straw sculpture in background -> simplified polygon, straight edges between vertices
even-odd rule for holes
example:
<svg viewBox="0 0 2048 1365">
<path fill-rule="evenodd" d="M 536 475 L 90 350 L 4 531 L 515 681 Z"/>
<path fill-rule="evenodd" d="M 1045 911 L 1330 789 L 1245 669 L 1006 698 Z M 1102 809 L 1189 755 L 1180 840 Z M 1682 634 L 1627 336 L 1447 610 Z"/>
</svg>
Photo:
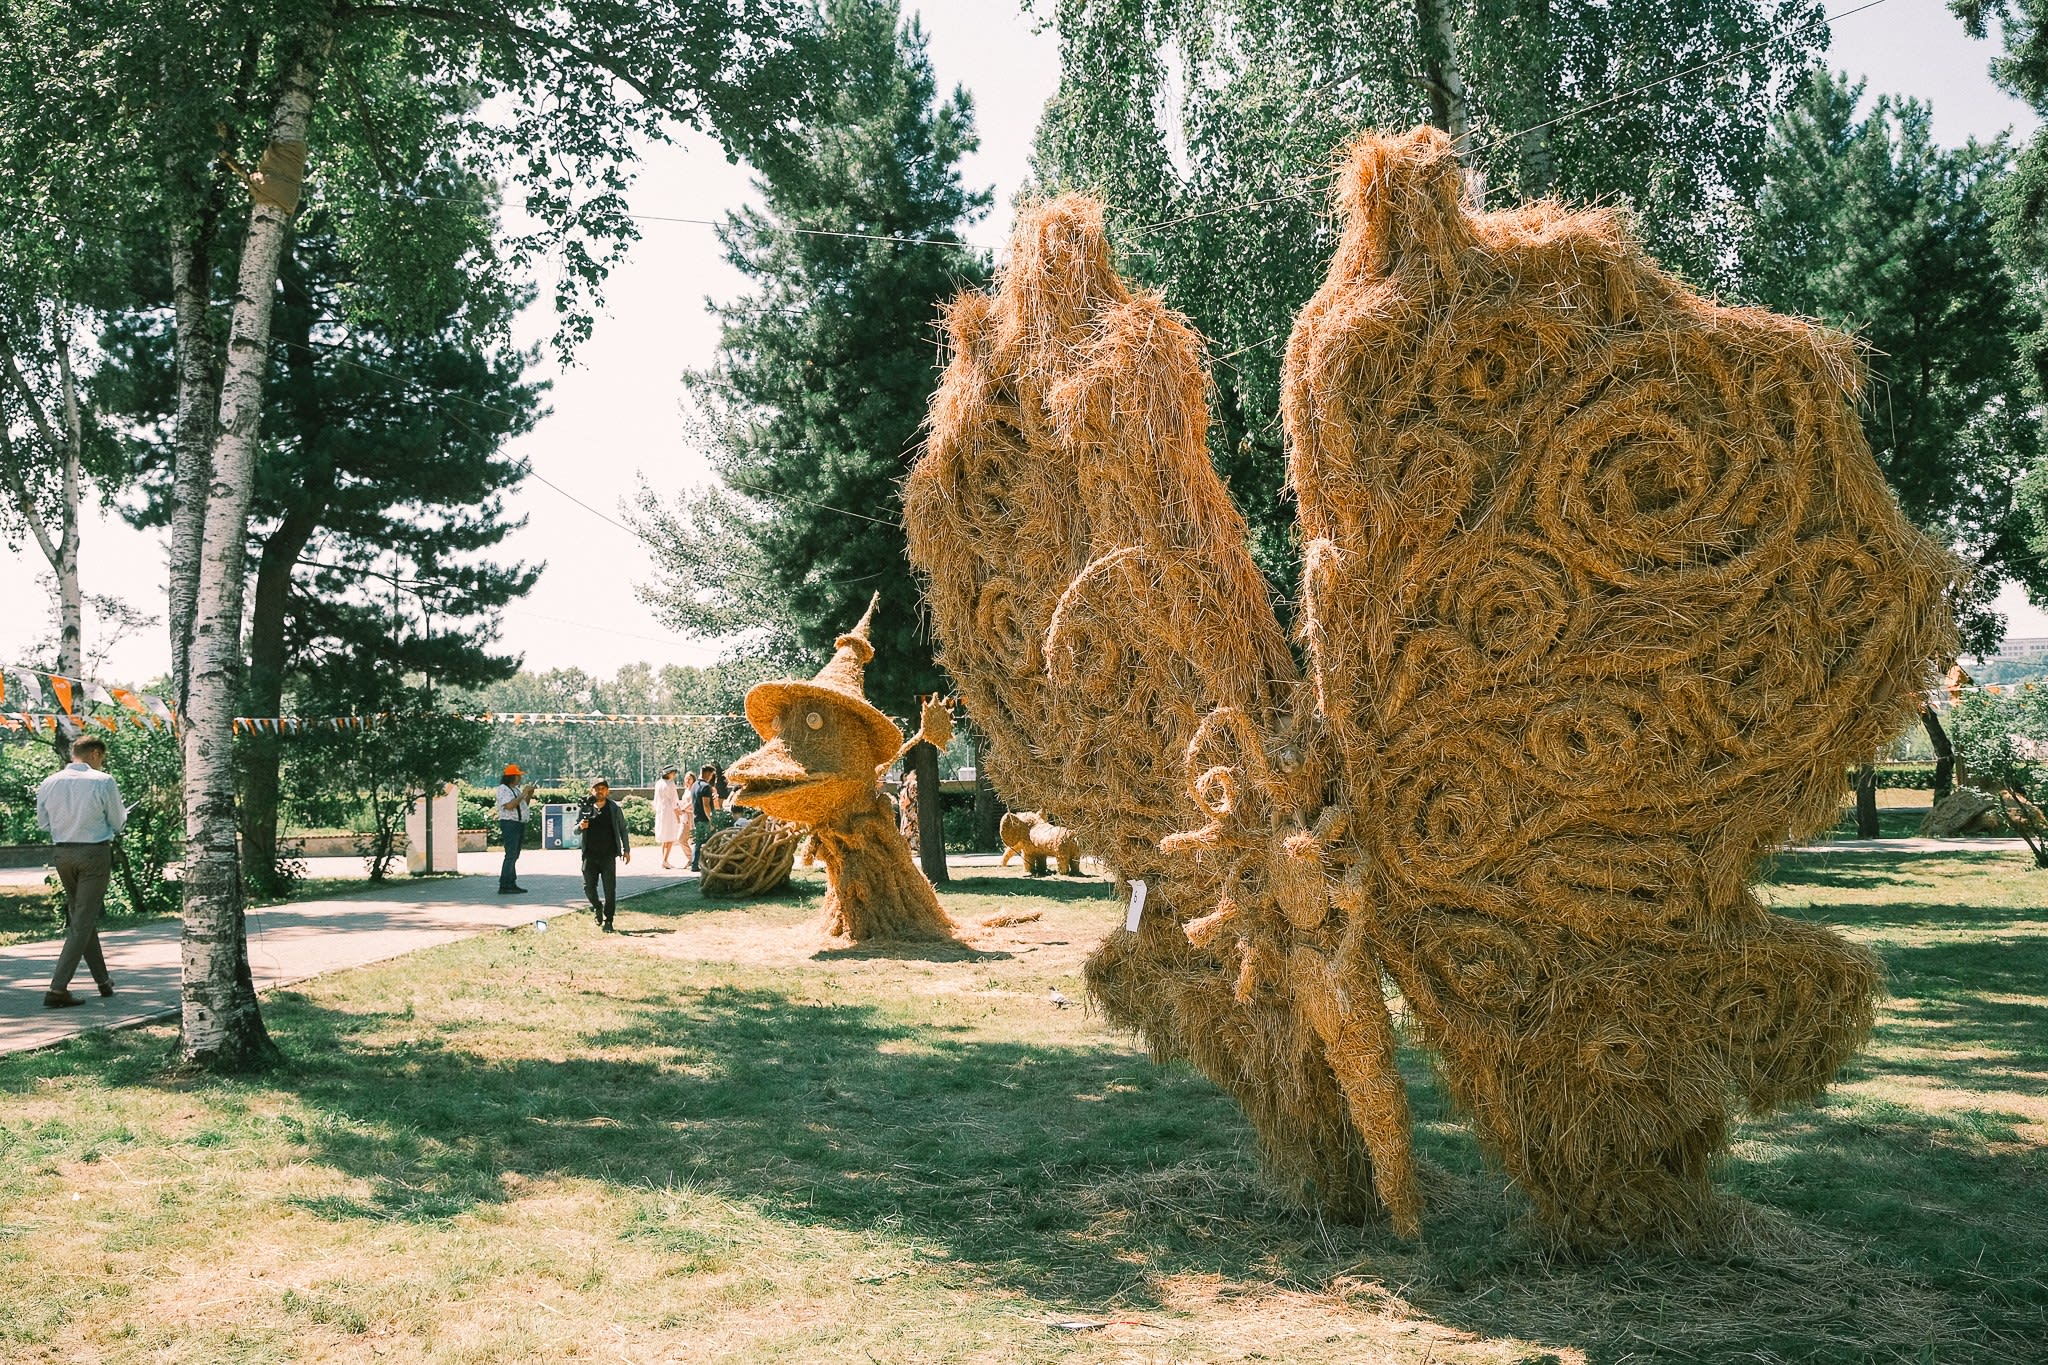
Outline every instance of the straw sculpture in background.
<svg viewBox="0 0 2048 1365">
<path fill-rule="evenodd" d="M 836 638 L 834 658 L 810 681 L 783 680 L 756 684 L 745 697 L 746 716 L 766 743 L 728 769 L 738 802 L 810 830 L 811 848 L 827 867 L 825 925 L 828 936 L 860 941 L 953 938 L 954 927 L 897 829 L 894 808 L 880 788 L 880 773 L 909 750 L 896 726 L 864 697 L 864 668 L 874 653 L 867 634 L 877 604 L 873 601 L 855 630 Z M 918 738 L 943 749 L 953 734 L 949 704 L 935 700 L 925 705 Z"/>
<path fill-rule="evenodd" d="M 1056 865 L 1060 875 L 1080 875 L 1080 850 L 1078 838 L 1071 830 L 1052 824 L 1036 812 L 1006 812 L 999 821 L 999 831 L 1004 850 L 999 866 L 1006 866 L 1012 856 L 1019 856 L 1031 876 L 1048 876 L 1049 864 Z"/>
<path fill-rule="evenodd" d="M 777 890 L 788 883 L 804 832 L 802 826 L 763 815 L 716 832 L 704 841 L 699 854 L 701 871 L 699 889 L 703 896 L 723 898 L 751 898 Z"/>
<path fill-rule="evenodd" d="M 1345 230 L 1326 284 L 1299 316 L 1286 357 L 1283 402 L 1305 546 L 1300 674 L 1207 452 L 1201 340 L 1159 298 L 1130 292 L 1111 267 L 1098 204 L 1068 196 L 1025 215 L 997 293 L 958 299 L 928 449 L 906 487 L 906 521 L 946 663 L 988 740 L 995 784 L 1013 804 L 1053 803 L 1144 901 L 1090 959 L 1089 986 L 1110 1017 L 1206 1071 L 1242 1103 L 1279 1173 L 1310 1182 L 1334 1213 L 1367 1213 L 1374 1193 L 1411 1236 L 1422 1214 L 1385 974 L 1457 1103 L 1551 1228 L 1575 1243 L 1699 1238 L 1719 1226 L 1706 1174 L 1737 1100 L 1755 1111 L 1816 1095 L 1871 1028 L 1877 964 L 1825 929 L 1768 915 L 1748 887 L 1764 851 L 1832 820 L 1845 772 L 1910 720 L 1951 635 L 1942 593 L 1954 566 L 1903 520 L 1868 452 L 1855 409 L 1862 374 L 1850 341 L 1788 318 L 1709 305 L 1657 269 L 1610 214 L 1539 205 L 1485 216 L 1466 212 L 1448 140 L 1425 131 L 1359 140 L 1340 179 Z"/>
</svg>

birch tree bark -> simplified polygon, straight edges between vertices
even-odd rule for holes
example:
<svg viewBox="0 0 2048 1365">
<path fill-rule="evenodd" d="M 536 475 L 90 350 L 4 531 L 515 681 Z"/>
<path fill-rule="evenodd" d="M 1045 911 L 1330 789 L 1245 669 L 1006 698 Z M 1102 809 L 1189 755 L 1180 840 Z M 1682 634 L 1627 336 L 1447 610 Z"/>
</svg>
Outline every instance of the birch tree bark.
<svg viewBox="0 0 2048 1365">
<path fill-rule="evenodd" d="M 0 439 L 0 480 L 52 571 L 56 581 L 59 635 L 58 672 L 74 679 L 83 675 L 83 600 L 79 572 L 79 523 L 83 445 L 83 422 L 67 333 L 71 311 L 61 304 L 52 310 L 50 353 L 57 369 L 60 412 L 54 419 L 30 383 L 10 342 L 0 337 L 0 381 L 13 390 L 48 458 L 57 465 L 59 493 L 55 509 L 46 508 L 33 491 L 24 459 L 16 449 L 10 432 Z M 69 760 L 70 739 L 59 726 L 52 737 L 60 758 Z"/>
<path fill-rule="evenodd" d="M 334 33 L 331 14 L 310 26 L 283 62 L 265 151 L 251 185 L 253 204 L 242 251 L 221 389 L 220 412 L 205 502 L 190 656 L 184 753 L 187 850 L 183 881 L 181 1058 L 186 1064 L 220 1072 L 261 1068 L 277 1056 L 260 1014 L 247 959 L 231 726 L 240 661 L 247 536 L 270 338 L 271 314 L 281 255 L 299 199 L 314 99 Z"/>
<path fill-rule="evenodd" d="M 219 351 L 212 324 L 214 250 L 231 180 L 224 153 L 234 137 L 233 127 L 222 127 L 215 160 L 187 211 L 173 226 L 170 251 L 177 392 L 172 435 L 173 482 L 170 506 L 171 546 L 167 591 L 173 702 L 181 715 L 188 701 L 189 661 L 198 588 L 200 553 L 219 402 Z M 238 122 L 249 112 L 262 49 L 262 34 L 253 31 L 245 38 L 230 106 Z M 179 167 L 172 166 L 170 179 L 180 180 Z"/>
<path fill-rule="evenodd" d="M 168 599 L 173 698 L 182 715 L 189 701 L 189 661 L 198 588 L 200 555 L 219 395 L 215 382 L 216 358 L 209 323 L 211 261 L 209 224 L 195 222 L 176 230 L 171 261 L 174 306 L 177 397 L 173 436 L 175 467 L 172 499 Z"/>
</svg>

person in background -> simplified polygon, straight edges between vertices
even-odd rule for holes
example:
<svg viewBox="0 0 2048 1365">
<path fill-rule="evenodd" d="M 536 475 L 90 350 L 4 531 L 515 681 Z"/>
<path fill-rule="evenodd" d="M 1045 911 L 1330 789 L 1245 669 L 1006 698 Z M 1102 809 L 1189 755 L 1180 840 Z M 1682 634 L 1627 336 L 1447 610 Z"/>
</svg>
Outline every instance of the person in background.
<svg viewBox="0 0 2048 1365">
<path fill-rule="evenodd" d="M 707 762 L 701 768 L 698 779 L 691 787 L 690 808 L 692 821 L 690 870 L 701 871 L 701 850 L 703 843 L 713 831 L 712 814 L 718 807 L 719 797 L 715 781 L 716 767 Z"/>
<path fill-rule="evenodd" d="M 671 854 L 675 844 L 683 834 L 683 802 L 676 785 L 677 768 L 672 765 L 664 768 L 653 790 L 655 837 L 662 849 L 662 867 L 669 870 Z"/>
<path fill-rule="evenodd" d="M 694 826 L 693 796 L 696 778 L 684 767 L 678 785 L 678 797 L 681 826 L 680 841 L 687 847 L 692 842 Z"/>
<path fill-rule="evenodd" d="M 630 863 L 630 844 L 622 807 L 609 799 L 609 781 L 601 778 L 592 783 L 591 795 L 582 802 L 579 811 L 579 828 L 582 832 L 582 865 L 585 894 L 602 931 L 612 932 L 616 906 L 617 862 Z M 603 895 L 599 897 L 600 882 Z"/>
<path fill-rule="evenodd" d="M 498 894 L 526 894 L 526 888 L 517 885 L 516 872 L 518 860 L 523 847 L 525 824 L 528 818 L 535 789 L 533 784 L 519 785 L 524 773 L 517 765 L 506 765 L 495 797 L 496 813 L 504 851 Z"/>
<path fill-rule="evenodd" d="M 107 750 L 103 740 L 89 734 L 73 742 L 70 764 L 44 779 L 36 791 L 37 824 L 48 833 L 53 845 L 53 862 L 66 897 L 67 932 L 44 1003 L 48 1009 L 81 1005 L 68 987 L 82 957 L 103 997 L 114 994 L 97 931 L 111 874 L 112 842 L 126 824 L 127 813 L 115 779 L 105 771 Z"/>
</svg>

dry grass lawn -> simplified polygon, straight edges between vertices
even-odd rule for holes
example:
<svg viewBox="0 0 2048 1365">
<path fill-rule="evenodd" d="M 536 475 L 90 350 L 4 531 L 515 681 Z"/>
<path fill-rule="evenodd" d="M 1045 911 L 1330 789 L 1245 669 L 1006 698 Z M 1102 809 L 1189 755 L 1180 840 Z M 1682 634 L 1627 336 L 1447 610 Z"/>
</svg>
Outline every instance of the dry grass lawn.
<svg viewBox="0 0 2048 1365">
<path fill-rule="evenodd" d="M 734 910 L 679 888 L 628 902 L 611 937 L 577 915 L 313 982 L 268 1000 L 268 1020 L 292 1062 L 283 1073 L 239 1083 L 165 1077 L 165 1030 L 102 1036 L 0 1064 L 0 1359 L 11 1361 L 797 1361 L 1374 1362 L 2042 1360 L 2048 1330 L 2048 928 L 2038 921 L 2048 882 L 2013 854 L 1870 855 L 1849 850 L 1783 860 L 1769 894 L 1785 912 L 1828 918 L 1885 954 L 1894 988 L 1875 1047 L 1823 1107 L 1745 1123 L 1723 1177 L 1751 1232 L 1715 1256 L 1572 1261 L 1545 1252 L 1410 1055 L 1430 1206 L 1426 1244 L 1317 1221 L 1265 1186 L 1239 1114 L 1198 1074 L 1154 1065 L 1077 1002 L 1082 957 L 1122 913 L 1105 885 L 975 870 L 944 897 L 963 923 L 1039 912 L 1032 922 L 972 930 L 969 951 L 821 952 L 815 880 L 775 903 Z"/>
</svg>

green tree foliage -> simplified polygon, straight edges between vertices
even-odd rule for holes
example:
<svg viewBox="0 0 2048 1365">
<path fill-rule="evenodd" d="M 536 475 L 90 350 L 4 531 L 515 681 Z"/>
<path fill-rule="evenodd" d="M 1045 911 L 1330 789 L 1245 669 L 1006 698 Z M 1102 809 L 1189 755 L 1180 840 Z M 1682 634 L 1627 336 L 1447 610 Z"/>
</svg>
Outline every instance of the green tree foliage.
<svg viewBox="0 0 2048 1365">
<path fill-rule="evenodd" d="M 1570 202 L 1625 204 L 1659 260 L 1703 285 L 1726 283 L 1729 208 L 1756 192 L 1768 117 L 1826 39 L 1811 0 L 1620 0 L 1616 3 L 1561 3 L 1556 0 L 1421 0 L 1409 7 L 1350 0 L 1057 0 L 1063 74 L 1037 136 L 1036 175 L 1045 192 L 1082 188 L 1105 199 L 1125 270 L 1157 288 L 1211 340 L 1216 355 L 1211 454 L 1253 530 L 1253 555 L 1277 589 L 1290 596 L 1299 562 L 1292 511 L 1285 503 L 1278 397 L 1281 346 L 1300 307 L 1321 281 L 1336 237 L 1325 213 L 1332 159 L 1359 129 L 1433 123 L 1463 136 L 1475 188 L 1494 204 L 1552 192 Z"/>
<path fill-rule="evenodd" d="M 1999 796 L 2001 814 L 2007 827 L 2024 838 L 2037 866 L 2048 869 L 2048 829 L 2043 826 L 2042 804 L 2048 797 L 2048 687 L 2030 687 L 2005 695 L 1968 694 L 1954 710 L 1951 721 L 1957 753 L 1971 782 Z"/>
<path fill-rule="evenodd" d="M 1864 402 L 1865 428 L 1877 458 L 1909 518 L 1978 569 L 1959 607 L 1966 654 L 1995 649 L 2005 624 L 1989 603 L 2004 581 L 2015 578 L 2037 591 L 2048 585 L 2048 573 L 2027 545 L 2027 521 L 2014 489 L 2040 456 L 2039 418 L 2017 340 L 2040 326 L 2039 314 L 2006 267 L 1995 239 L 1994 201 L 2011 160 L 2003 141 L 1945 150 L 1933 141 L 1926 105 L 1880 96 L 1860 119 L 1861 85 L 1817 72 L 1800 100 L 1776 120 L 1765 159 L 1766 178 L 1742 257 L 1744 292 L 1768 308 L 1815 317 L 1853 332 L 1869 347 L 1872 382 Z"/>
<path fill-rule="evenodd" d="M 756 682 L 785 671 L 767 660 L 740 660 L 707 667 L 625 665 L 609 680 L 572 668 L 520 673 L 467 694 L 462 704 L 469 709 L 505 714 L 531 713 L 708 715 L 724 719 L 657 726 L 590 724 L 493 724 L 474 781 L 492 786 L 505 764 L 513 763 L 542 784 L 579 786 L 602 774 L 624 785 L 650 785 L 666 762 L 694 770 L 706 761 L 725 766 L 758 745 L 758 738 L 740 715 L 745 691 Z"/>
<path fill-rule="evenodd" d="M 670 626 L 713 635 L 765 624 L 771 645 L 819 662 L 880 591 L 868 695 L 884 710 L 913 715 L 915 694 L 941 689 L 904 551 L 898 483 L 917 454 L 924 413 L 938 376 L 937 311 L 957 290 L 986 280 L 985 261 L 966 245 L 911 244 L 882 237 L 958 244 L 960 229 L 987 208 L 989 194 L 963 188 L 958 164 L 976 145 L 970 100 L 962 89 L 940 100 L 923 35 L 915 21 L 902 22 L 896 0 L 829 0 L 823 38 L 838 78 L 816 114 L 795 130 L 757 183 L 764 207 L 733 214 L 720 232 L 728 260 L 757 285 L 752 295 L 716 308 L 722 320 L 720 360 L 712 370 L 689 377 L 716 467 L 732 491 L 685 497 L 671 508 L 644 490 L 637 523 L 655 549 L 659 578 L 641 593 Z"/>
<path fill-rule="evenodd" d="M 35 795 L 40 782 L 60 766 L 50 746 L 25 737 L 19 731 L 0 734 L 0 844 L 39 844 L 48 842 L 48 836 L 36 824 Z"/>
<path fill-rule="evenodd" d="M 249 545 L 253 582 L 242 712 L 260 717 L 304 711 L 293 692 L 332 658 L 376 644 L 392 669 L 446 686 L 475 687 L 511 674 L 517 661 L 491 652 L 500 607 L 529 588 L 537 571 L 487 557 L 518 524 L 504 515 L 503 498 L 524 472 L 503 445 L 532 426 L 540 390 L 522 377 L 527 358 L 505 342 L 511 314 L 524 297 L 503 284 L 484 218 L 464 250 L 404 254 L 416 288 L 403 308 L 357 305 L 402 289 L 345 265 L 341 215 L 316 192 L 298 220 L 280 278 Z M 134 430 L 154 432 L 170 421 L 176 387 L 167 294 L 117 318 L 104 343 L 119 360 L 117 396 Z M 247 878 L 262 891 L 276 891 L 281 738 L 257 733 L 239 742 Z M 134 518 L 142 526 L 168 523 L 174 491 L 169 449 L 146 438 L 135 442 L 141 501 Z"/>
<path fill-rule="evenodd" d="M 474 766 L 487 741 L 486 725 L 453 712 L 428 689 L 404 682 L 371 653 L 334 661 L 308 688 L 309 697 L 336 714 L 380 715 L 385 718 L 359 732 L 313 733 L 298 737 L 287 752 L 286 777 L 294 807 L 318 823 L 346 824 L 367 811 L 370 823 L 364 846 L 372 880 L 383 880 L 410 807 L 424 794 L 465 776 Z"/>
<path fill-rule="evenodd" d="M 135 916 L 167 914 L 178 907 L 180 896 L 177 884 L 167 878 L 167 870 L 183 856 L 182 755 L 177 737 L 167 729 L 146 730 L 127 727 L 109 737 L 108 770 L 114 774 L 130 812 L 118 841 L 110 895 L 113 902 Z"/>
</svg>

